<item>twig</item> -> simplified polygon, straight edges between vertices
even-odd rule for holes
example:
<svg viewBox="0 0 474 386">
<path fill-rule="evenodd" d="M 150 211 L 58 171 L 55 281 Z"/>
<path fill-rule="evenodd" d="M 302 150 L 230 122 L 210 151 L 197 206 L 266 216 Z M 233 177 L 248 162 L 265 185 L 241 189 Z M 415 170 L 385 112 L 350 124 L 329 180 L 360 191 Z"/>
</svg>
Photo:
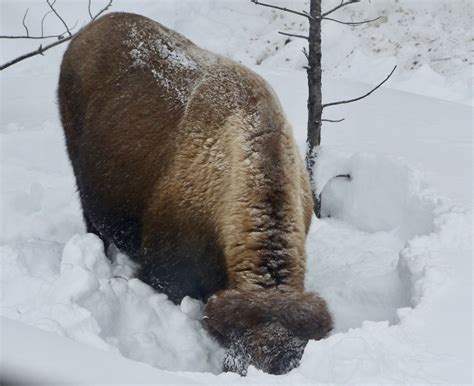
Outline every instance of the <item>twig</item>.
<svg viewBox="0 0 474 386">
<path fill-rule="evenodd" d="M 113 0 L 109 0 L 108 4 L 99 11 L 92 19 L 93 20 L 97 19 L 100 15 L 107 11 L 111 6 L 113 2 Z"/>
<path fill-rule="evenodd" d="M 302 51 L 308 61 L 309 61 L 309 55 L 307 50 L 306 47 L 303 47 Z"/>
<path fill-rule="evenodd" d="M 49 14 L 53 12 L 50 10 L 51 11 L 46 12 L 43 17 L 41 21 L 41 36 L 44 36 L 44 21 Z"/>
<path fill-rule="evenodd" d="M 77 32 L 73 34 L 72 31 L 75 27 L 77 25 L 78 21 L 70 28 L 58 14 L 54 8 L 55 0 L 51 2 L 47 0 L 46 1 L 52 10 L 43 16 L 42 23 L 44 19 L 49 13 L 54 12 L 66 27 L 66 31 L 62 34 L 58 35 L 53 35 L 43 36 L 43 28 L 42 31 L 42 36 L 30 36 L 27 29 L 27 36 L 0 36 L 0 38 L 13 39 L 21 38 L 32 39 L 46 39 L 54 37 L 58 38 L 58 41 L 52 43 L 45 46 L 41 45 L 35 50 L 20 56 L 5 63 L 0 66 L 0 71 L 5 69 L 17 63 L 34 56 L 39 55 L 44 55 L 44 52 L 50 49 L 66 42 L 70 40 L 75 36 L 76 36 Z M 113 2 L 113 0 L 109 0 L 106 6 L 101 9 L 92 19 L 93 20 L 97 19 L 99 16 L 109 9 Z M 66 32 L 70 36 L 63 37 Z M 24 22 L 28 9 L 23 19 L 23 23 Z"/>
<path fill-rule="evenodd" d="M 334 120 L 330 119 L 321 119 L 321 122 L 324 122 L 337 123 L 341 122 L 345 120 L 345 118 L 341 118 L 341 119 Z"/>
<path fill-rule="evenodd" d="M 43 35 L 43 32 L 40 36 L 22 35 L 17 35 L 13 36 L 3 35 L 0 36 L 0 39 L 25 39 L 38 40 L 45 39 L 56 38 L 60 40 L 64 39 L 64 34 L 68 32 L 64 30 L 64 32 L 60 34 L 50 35 Z M 70 32 L 74 30 L 78 23 L 78 21 L 76 21 L 73 26 L 69 28 Z"/>
<path fill-rule="evenodd" d="M 50 49 L 71 39 L 72 39 L 73 35 L 64 38 L 48 45 L 44 47 L 41 44 L 38 49 L 18 57 L 0 66 L 0 71 L 28 58 L 37 55 L 43 55 L 44 52 Z"/>
<path fill-rule="evenodd" d="M 93 16 L 91 12 L 91 0 L 88 0 L 88 12 L 91 20 L 93 20 Z"/>
<path fill-rule="evenodd" d="M 322 20 L 326 20 L 335 22 L 341 24 L 352 26 L 357 26 L 368 23 L 374 22 L 382 18 L 381 16 L 378 17 L 373 19 L 356 22 L 352 22 L 342 21 L 332 18 L 328 17 L 323 17 Z"/>
<path fill-rule="evenodd" d="M 280 7 L 275 5 L 264 3 L 259 2 L 261 1 L 255 0 L 250 0 L 252 3 L 266 7 L 272 8 L 283 11 L 291 13 L 308 18 L 308 19 L 312 19 L 312 17 L 306 12 L 301 12 L 290 9 L 284 7 Z"/>
<path fill-rule="evenodd" d="M 337 178 L 346 178 L 350 180 L 352 179 L 351 175 L 349 174 L 340 174 L 342 175 L 337 175 L 333 177 L 332 178 L 332 179 Z"/>
<path fill-rule="evenodd" d="M 72 37 L 72 34 L 69 27 L 62 17 L 59 14 L 54 7 L 55 1 L 55 0 L 51 3 L 50 0 L 46 0 L 47 3 L 51 9 L 51 11 L 55 13 L 55 14 L 62 23 L 66 29 L 67 34 L 68 32 L 69 37 Z"/>
<path fill-rule="evenodd" d="M 41 35 L 37 36 L 31 36 L 27 27 L 26 22 L 26 17 L 29 9 L 28 8 L 24 15 L 22 23 L 26 31 L 26 35 L 16 35 L 12 36 L 8 35 L 0 35 L 0 39 L 30 39 L 34 40 L 43 39 L 48 39 L 52 38 L 63 39 L 64 34 L 68 31 L 66 31 L 60 34 L 44 35 L 44 22 L 47 16 L 54 11 L 50 10 L 43 15 L 40 26 L 41 30 Z M 73 30 L 77 24 L 77 20 L 76 23 L 69 30 Z M 57 0 L 55 0 L 51 4 L 53 7 Z"/>
<path fill-rule="evenodd" d="M 359 2 L 361 0 L 349 0 L 345 2 L 343 1 L 345 0 L 341 0 L 341 3 L 337 6 L 321 14 L 321 18 L 324 18 L 329 15 L 341 8 L 348 5 Z"/>
<path fill-rule="evenodd" d="M 29 31 L 25 21 L 28 13 L 29 12 L 29 8 L 26 9 L 28 10 L 26 10 L 22 20 L 22 24 L 26 31 L 26 36 L 29 36 Z"/>
<path fill-rule="evenodd" d="M 392 75 L 398 66 L 396 64 L 389 74 L 384 80 L 371 90 L 365 94 L 359 97 L 348 100 L 338 101 L 325 104 L 321 105 L 323 109 L 331 106 L 350 103 L 366 98 L 383 85 Z"/>
<path fill-rule="evenodd" d="M 291 33 L 281 32 L 283 31 L 278 31 L 279 34 L 286 36 L 300 38 L 304 39 L 309 40 L 309 37 L 304 35 L 300 35 Z"/>
<path fill-rule="evenodd" d="M 61 35 L 56 35 L 36 36 L 28 36 L 26 35 L 22 36 L 23 35 L 16 36 L 12 36 L 2 35 L 1 34 L 0 39 L 29 39 L 36 40 L 45 39 L 56 38 L 60 39 L 64 34 L 59 34 Z"/>
</svg>

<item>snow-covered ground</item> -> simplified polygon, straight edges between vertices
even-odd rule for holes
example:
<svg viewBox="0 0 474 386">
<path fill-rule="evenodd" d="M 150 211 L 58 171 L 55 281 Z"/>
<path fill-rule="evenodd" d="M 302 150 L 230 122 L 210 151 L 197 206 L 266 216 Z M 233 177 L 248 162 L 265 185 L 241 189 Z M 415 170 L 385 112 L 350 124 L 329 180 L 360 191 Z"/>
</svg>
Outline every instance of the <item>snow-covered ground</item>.
<svg viewBox="0 0 474 386">
<path fill-rule="evenodd" d="M 472 107 L 473 7 L 468 0 L 399 1 L 364 1 L 340 11 L 340 20 L 357 20 L 383 16 L 377 23 L 353 28 L 325 21 L 323 32 L 324 72 L 324 99 L 328 101 L 357 96 L 385 77 L 394 63 L 400 65 L 393 79 L 369 99 L 327 111 L 327 118 L 346 118 L 343 123 L 324 125 L 318 169 L 318 189 L 322 192 L 324 220 L 314 220 L 308 239 L 307 288 L 323 294 L 335 318 L 335 330 L 327 340 L 309 343 L 299 368 L 277 378 L 251 368 L 246 379 L 234 374 L 219 374 L 222 351 L 200 326 L 201 303 L 187 297 L 178 307 L 133 277 L 133 268 L 124 255 L 117 253 L 113 264 L 105 256 L 101 242 L 93 235 L 86 234 L 58 119 L 55 90 L 63 47 L 1 72 L 1 156 L 0 246 L 1 276 L 0 313 L 2 320 L 1 374 L 91 383 L 141 382 L 221 384 L 226 383 L 472 383 L 472 343 Z M 305 144 L 306 88 L 301 41 L 280 36 L 277 30 L 304 32 L 304 19 L 253 5 L 247 0 L 221 0 L 161 1 L 114 1 L 113 10 L 125 10 L 145 14 L 186 35 L 200 45 L 248 64 L 272 84 L 281 100 L 302 152 Z M 33 31 L 46 8 L 43 1 L 1 1 L 1 34 L 20 33 L 23 11 L 30 6 L 28 20 Z M 87 20 L 87 1 L 57 1 L 58 8 L 69 22 Z M 35 47 L 37 42 L 1 41 L 2 61 Z M 295 9 L 307 9 L 307 1 L 277 1 Z M 46 28 L 62 28 L 51 15 Z M 350 174 L 353 179 L 331 178 L 341 174 Z M 75 368 L 66 358 L 85 364 Z M 132 363 L 125 357 L 151 366 Z"/>
</svg>

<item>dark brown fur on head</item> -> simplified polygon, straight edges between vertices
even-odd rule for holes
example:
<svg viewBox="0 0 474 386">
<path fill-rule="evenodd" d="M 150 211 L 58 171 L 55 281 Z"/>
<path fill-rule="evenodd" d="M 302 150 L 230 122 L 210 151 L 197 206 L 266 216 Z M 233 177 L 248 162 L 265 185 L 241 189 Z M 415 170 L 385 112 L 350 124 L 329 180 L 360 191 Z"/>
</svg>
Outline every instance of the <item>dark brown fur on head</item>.
<svg viewBox="0 0 474 386">
<path fill-rule="evenodd" d="M 205 309 L 204 321 L 208 330 L 221 344 L 228 349 L 224 365 L 226 371 L 233 371 L 245 375 L 249 364 L 271 374 L 283 374 L 298 366 L 300 360 L 307 342 L 311 339 L 318 340 L 324 338 L 332 330 L 332 320 L 324 300 L 312 293 L 284 292 L 273 289 L 257 291 L 224 290 L 209 299 Z"/>
</svg>

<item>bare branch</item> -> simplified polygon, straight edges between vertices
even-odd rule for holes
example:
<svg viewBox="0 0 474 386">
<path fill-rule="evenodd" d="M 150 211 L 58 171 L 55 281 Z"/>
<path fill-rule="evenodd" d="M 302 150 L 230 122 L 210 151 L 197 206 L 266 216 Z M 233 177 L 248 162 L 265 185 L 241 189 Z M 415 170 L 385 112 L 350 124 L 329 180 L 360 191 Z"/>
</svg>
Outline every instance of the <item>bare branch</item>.
<svg viewBox="0 0 474 386">
<path fill-rule="evenodd" d="M 378 17 L 373 19 L 355 22 L 353 22 L 341 21 L 333 18 L 327 17 L 323 17 L 322 20 L 326 20 L 335 22 L 341 24 L 352 26 L 359 26 L 363 24 L 374 22 L 382 18 L 381 16 Z"/>
<path fill-rule="evenodd" d="M 56 11 L 54 7 L 56 0 L 50 1 L 51 0 L 46 0 L 51 10 L 43 16 L 41 24 L 41 36 L 31 36 L 24 22 L 28 11 L 26 11 L 23 19 L 23 23 L 27 32 L 26 36 L 0 36 L 0 38 L 9 39 L 41 39 L 56 38 L 59 40 L 45 46 L 41 45 L 35 50 L 20 56 L 5 63 L 0 66 L 0 71 L 5 69 L 17 63 L 34 56 L 39 55 L 44 55 L 44 52 L 52 48 L 71 40 L 77 33 L 77 32 L 73 34 L 72 31 L 78 23 L 78 21 L 71 27 L 69 27 Z M 49 35 L 45 36 L 43 27 L 44 21 L 48 14 L 52 13 L 53 11 L 62 22 L 66 29 L 64 33 L 57 35 Z M 98 18 L 102 14 L 109 9 L 114 0 L 110 0 L 97 14 L 91 18 L 94 20 Z M 70 36 L 63 37 L 66 33 Z"/>
<path fill-rule="evenodd" d="M 303 47 L 302 51 L 308 61 L 309 61 L 309 55 L 307 50 L 306 47 Z"/>
<path fill-rule="evenodd" d="M 94 17 L 93 16 L 91 10 L 91 0 L 88 0 L 88 12 L 91 20 L 93 20 Z"/>
<path fill-rule="evenodd" d="M 55 0 L 51 3 L 50 0 L 46 0 L 47 3 L 51 9 L 51 11 L 55 13 L 55 14 L 62 23 L 66 29 L 67 32 L 70 38 L 72 35 L 72 34 L 69 27 L 62 17 L 59 14 L 54 7 L 55 1 Z"/>
<path fill-rule="evenodd" d="M 291 33 L 281 32 L 283 31 L 278 31 L 278 33 L 282 35 L 291 37 L 300 38 L 304 39 L 309 40 L 309 37 L 304 35 L 300 35 Z"/>
<path fill-rule="evenodd" d="M 97 19 L 100 15 L 107 11 L 111 6 L 113 2 L 113 0 L 109 0 L 109 1 L 106 6 L 101 9 L 92 19 L 93 20 Z"/>
<path fill-rule="evenodd" d="M 398 66 L 396 64 L 389 74 L 384 80 L 371 90 L 367 93 L 359 97 L 348 100 L 338 101 L 325 104 L 321 105 L 323 109 L 331 106 L 350 103 L 366 98 L 383 85 L 392 75 Z"/>
<path fill-rule="evenodd" d="M 329 15 L 341 8 L 348 5 L 359 2 L 361 0 L 346 0 L 348 1 L 341 0 L 341 3 L 337 6 L 321 14 L 321 18 L 324 18 Z"/>
<path fill-rule="evenodd" d="M 74 24 L 70 27 L 70 31 L 73 31 L 75 29 L 79 22 L 79 20 L 76 20 Z M 63 32 L 60 36 L 63 36 L 66 32 L 67 31 Z"/>
<path fill-rule="evenodd" d="M 46 35 L 37 36 L 25 35 L 17 35 L 13 36 L 3 35 L 0 36 L 0 39 L 23 39 L 40 40 L 45 39 L 56 38 L 60 40 L 64 39 L 64 35 L 68 32 L 64 30 L 64 32 L 60 34 Z M 76 21 L 72 27 L 68 30 L 72 31 L 74 30 L 78 23 L 78 21 Z"/>
<path fill-rule="evenodd" d="M 335 120 L 329 119 L 321 119 L 322 123 L 323 122 L 338 123 L 344 121 L 345 119 L 346 118 L 342 118 L 340 119 Z"/>
<path fill-rule="evenodd" d="M 28 13 L 29 12 L 29 8 L 26 9 L 28 10 L 26 10 L 22 20 L 22 24 L 25 29 L 26 32 L 26 36 L 29 36 L 29 31 L 25 21 Z"/>
<path fill-rule="evenodd" d="M 44 47 L 41 44 L 38 49 L 34 51 L 28 53 L 14 59 L 4 64 L 0 65 L 0 71 L 5 69 L 13 65 L 30 57 L 38 55 L 43 55 L 44 52 L 50 49 L 71 39 L 74 35 L 70 36 L 63 38 L 65 39 L 59 40 Z"/>
<path fill-rule="evenodd" d="M 255 0 L 249 0 L 254 4 L 279 10 L 287 12 L 301 16 L 305 17 L 309 19 L 313 19 L 312 18 L 308 13 L 303 11 L 301 12 L 290 9 L 284 7 L 280 7 L 275 5 L 264 3 L 259 2 L 261 1 Z"/>
<path fill-rule="evenodd" d="M 46 12 L 43 17 L 41 21 L 41 36 L 44 36 L 44 21 L 48 15 L 52 13 L 51 9 L 50 11 Z"/>
<path fill-rule="evenodd" d="M 346 178 L 350 180 L 352 179 L 352 176 L 349 174 L 340 174 L 342 175 L 337 175 L 333 177 L 332 178 L 332 179 L 337 178 Z"/>
<path fill-rule="evenodd" d="M 59 39 L 63 34 L 59 35 L 54 35 L 36 36 L 32 36 L 22 35 L 14 36 L 2 35 L 1 34 L 0 39 L 30 39 L 35 40 L 46 39 L 55 38 Z"/>
</svg>

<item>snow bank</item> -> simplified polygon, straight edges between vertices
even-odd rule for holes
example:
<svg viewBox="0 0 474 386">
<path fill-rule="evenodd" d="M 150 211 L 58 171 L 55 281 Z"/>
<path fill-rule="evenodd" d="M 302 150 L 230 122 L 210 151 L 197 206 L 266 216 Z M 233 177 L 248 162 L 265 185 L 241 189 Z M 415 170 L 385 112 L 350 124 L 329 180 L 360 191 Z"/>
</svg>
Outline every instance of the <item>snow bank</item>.
<svg viewBox="0 0 474 386">
<path fill-rule="evenodd" d="M 420 173 L 415 171 L 400 161 L 396 161 L 384 156 L 372 154 L 356 154 L 350 157 L 336 157 L 327 149 L 321 148 L 320 161 L 317 166 L 320 186 L 325 186 L 316 190 L 321 193 L 322 203 L 322 216 L 340 219 L 368 232 L 385 231 L 394 231 L 400 239 L 407 240 L 417 235 L 430 233 L 433 227 L 434 205 L 431 201 L 425 200 L 423 190 L 426 189 Z M 333 178 L 331 176 L 345 176 Z"/>
<path fill-rule="evenodd" d="M 111 355 L 61 337 L 55 334 L 48 333 L 5 318 L 0 318 L 0 324 L 2 328 L 2 353 L 0 367 L 0 381 L 9 384 L 33 385 L 38 384 L 82 384 L 86 385 L 97 384 L 133 384 L 156 383 L 159 378 L 160 383 L 181 384 L 204 383 L 198 381 L 199 376 L 164 372 L 141 363 L 131 361 L 117 355 Z M 47 347 L 47 355 L 45 355 L 45 347 Z"/>
<path fill-rule="evenodd" d="M 319 155 L 320 176 L 327 184 L 322 184 L 322 211 L 332 218 L 318 222 L 310 235 L 310 249 L 321 252 L 313 261 L 310 257 L 307 286 L 318 291 L 328 300 L 336 320 L 336 333 L 322 342 L 312 342 L 308 345 L 299 370 L 305 378 L 326 382 L 347 383 L 468 382 L 471 377 L 472 348 L 470 340 L 472 325 L 471 305 L 472 301 L 472 219 L 469 212 L 461 209 L 448 200 L 439 197 L 425 186 L 421 174 L 399 160 L 374 155 L 360 154 L 345 156 L 322 148 Z M 352 179 L 330 177 L 349 173 Z M 327 245 L 334 242 L 333 251 Z M 362 314 L 366 318 L 357 320 Z"/>
<path fill-rule="evenodd" d="M 2 315 L 73 339 L 107 351 L 118 352 L 127 357 L 170 370 L 207 371 L 220 372 L 222 350 L 208 337 L 200 323 L 201 314 L 201 303 L 186 297 L 179 308 L 169 301 L 165 295 L 155 293 L 153 289 L 137 279 L 130 278 L 133 269 L 125 256 L 117 254 L 115 263 L 111 265 L 104 253 L 102 241 L 93 234 L 74 235 L 61 250 L 56 243 L 48 243 L 34 240 L 11 247 L 2 247 Z"/>
</svg>

